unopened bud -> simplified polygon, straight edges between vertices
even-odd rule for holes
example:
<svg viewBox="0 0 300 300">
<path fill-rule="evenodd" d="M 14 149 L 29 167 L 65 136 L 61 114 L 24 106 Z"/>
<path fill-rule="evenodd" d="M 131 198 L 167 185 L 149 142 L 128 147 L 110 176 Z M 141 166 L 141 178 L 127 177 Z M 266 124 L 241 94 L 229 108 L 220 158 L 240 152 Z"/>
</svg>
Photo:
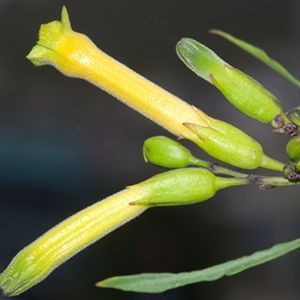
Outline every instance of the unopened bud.
<svg viewBox="0 0 300 300">
<path fill-rule="evenodd" d="M 143 148 L 143 154 L 146 161 L 158 166 L 168 168 L 181 168 L 186 167 L 192 165 L 199 165 L 199 160 L 193 156 L 191 152 L 185 147 L 181 144 L 173 139 L 163 136 L 156 136 L 148 138 L 144 143 Z M 209 165 L 205 162 L 201 161 L 204 165 Z"/>
<path fill-rule="evenodd" d="M 210 118 L 210 120 L 207 124 L 207 126 L 202 126 L 195 124 L 185 123 L 185 125 L 193 131 L 197 135 L 199 139 L 194 141 L 197 144 L 206 152 L 210 155 L 220 160 L 240 168 L 247 169 L 254 169 L 260 167 L 281 171 L 283 170 L 284 164 L 265 155 L 261 146 L 258 142 L 239 129 L 230 124 L 216 119 Z"/>
<path fill-rule="evenodd" d="M 199 76 L 216 86 L 220 90 L 230 103 L 243 113 L 252 118 L 263 123 L 271 123 L 276 116 L 282 113 L 282 109 L 280 104 L 276 97 L 267 90 L 259 83 L 249 76 L 228 64 L 219 57 L 211 50 L 202 44 L 190 38 L 184 38 L 179 41 L 176 48 L 178 56 L 187 66 Z"/>
<path fill-rule="evenodd" d="M 297 107 L 296 107 L 290 111 L 289 110 L 288 115 L 290 119 L 295 125 L 300 126 L 300 106 L 299 106 Z"/>
<path fill-rule="evenodd" d="M 286 151 L 288 156 L 291 161 L 296 162 L 300 161 L 300 136 L 296 136 L 292 138 L 291 138 L 287 145 L 286 146 Z"/>
<path fill-rule="evenodd" d="M 146 191 L 147 196 L 137 201 L 132 202 L 133 205 L 158 206 L 163 206 L 186 205 L 204 201 L 214 196 L 217 191 L 224 188 L 248 183 L 247 179 L 243 178 L 225 178 L 216 176 L 208 170 L 199 168 L 185 168 L 173 170 L 159 174 L 137 185 L 140 188 Z"/>
</svg>

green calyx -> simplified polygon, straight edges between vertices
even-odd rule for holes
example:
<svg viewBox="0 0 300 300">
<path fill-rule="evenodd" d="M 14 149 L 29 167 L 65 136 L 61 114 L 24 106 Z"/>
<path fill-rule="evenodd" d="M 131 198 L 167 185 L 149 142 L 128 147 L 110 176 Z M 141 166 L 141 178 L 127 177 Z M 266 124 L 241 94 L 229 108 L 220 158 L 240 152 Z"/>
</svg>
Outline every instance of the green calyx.
<svg viewBox="0 0 300 300">
<path fill-rule="evenodd" d="M 291 138 L 287 145 L 286 146 L 286 152 L 289 158 L 292 162 L 296 162 L 300 161 L 300 136 L 296 136 L 292 138 Z"/>
<path fill-rule="evenodd" d="M 275 117 L 282 113 L 282 108 L 277 98 L 268 91 L 259 83 L 249 76 L 233 67 L 226 65 L 225 68 L 226 72 L 226 76 L 212 75 L 212 83 L 219 89 L 232 105 L 245 114 L 254 119 L 263 123 L 271 123 Z"/>
<path fill-rule="evenodd" d="M 53 64 L 56 55 L 55 50 L 61 42 L 63 38 L 65 33 L 72 30 L 67 10 L 65 5 L 62 10 L 61 17 L 61 21 L 56 20 L 46 24 L 41 25 L 39 32 L 39 39 L 37 43 L 26 57 L 35 65 L 40 66 L 49 64 Z"/>
<path fill-rule="evenodd" d="M 261 145 L 256 141 L 239 129 L 225 122 L 219 120 L 213 119 L 209 127 L 200 126 L 196 124 L 183 124 L 194 132 L 200 139 L 193 141 L 201 148 L 210 155 L 222 161 L 237 167 L 250 170 L 255 168 L 262 167 L 274 170 L 282 171 L 284 167 L 284 164 L 270 158 L 264 154 Z"/>
<path fill-rule="evenodd" d="M 208 163 L 200 160 L 193 156 L 188 149 L 178 142 L 170 138 L 163 136 L 155 136 L 149 138 L 144 142 L 143 147 L 143 154 L 145 161 L 161 167 L 170 168 L 181 168 L 189 166 L 207 166 Z"/>
<path fill-rule="evenodd" d="M 295 125 L 300 126 L 300 106 L 298 106 L 294 108 L 288 112 L 288 116 L 289 118 Z"/>
<path fill-rule="evenodd" d="M 193 71 L 199 76 L 211 83 L 222 92 L 222 93 L 233 106 L 246 115 L 254 119 L 263 123 L 271 123 L 276 116 L 282 113 L 282 108 L 277 98 L 268 91 L 259 83 L 251 77 L 229 65 L 215 54 L 214 52 L 202 44 L 190 38 L 183 38 L 176 46 L 177 53 L 180 59 Z"/>
<path fill-rule="evenodd" d="M 247 179 L 243 178 L 228 178 L 218 177 L 209 171 L 201 168 L 183 168 L 169 171 L 156 175 L 145 181 L 138 184 L 137 186 L 147 191 L 148 196 L 142 199 L 132 203 L 132 205 L 159 206 L 167 206 L 186 205 L 204 201 L 214 196 L 217 191 L 224 188 L 248 183 Z"/>
</svg>

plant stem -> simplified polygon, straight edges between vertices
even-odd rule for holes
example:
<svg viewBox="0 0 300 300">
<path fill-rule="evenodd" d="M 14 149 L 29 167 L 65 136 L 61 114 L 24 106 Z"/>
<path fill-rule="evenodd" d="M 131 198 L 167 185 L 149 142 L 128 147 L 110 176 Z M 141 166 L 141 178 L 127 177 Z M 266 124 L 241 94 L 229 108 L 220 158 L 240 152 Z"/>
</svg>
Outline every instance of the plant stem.
<svg viewBox="0 0 300 300">
<path fill-rule="evenodd" d="M 203 167 L 207 169 L 213 173 L 217 175 L 223 175 L 238 178 L 244 178 L 248 180 L 248 184 L 257 184 L 260 189 L 267 189 L 275 187 L 284 186 L 289 186 L 300 185 L 300 180 L 292 181 L 284 177 L 276 176 L 264 176 L 253 174 L 248 174 L 236 171 L 220 166 L 216 163 L 212 163 L 207 161 L 205 161 L 198 159 L 193 160 L 193 165 L 199 167 Z"/>
<path fill-rule="evenodd" d="M 253 183 L 258 184 L 261 189 L 267 189 L 275 187 L 283 186 L 287 186 L 300 185 L 300 181 L 291 181 L 286 178 L 282 177 L 272 176 L 248 175 L 250 176 L 248 176 L 249 182 L 249 183 Z"/>
<path fill-rule="evenodd" d="M 244 173 L 243 173 L 232 170 L 218 165 L 217 163 L 213 163 L 206 161 L 201 160 L 199 159 L 195 159 L 192 163 L 193 166 L 202 167 L 207 168 L 207 169 L 215 174 L 220 175 L 224 175 L 239 178 L 245 178 L 249 175 Z"/>
<path fill-rule="evenodd" d="M 220 175 L 226 175 L 238 178 L 247 178 L 248 176 L 249 175 L 244 173 L 238 172 L 224 167 L 218 166 L 220 165 L 214 164 L 213 163 L 209 165 L 208 169 L 214 173 Z"/>
</svg>

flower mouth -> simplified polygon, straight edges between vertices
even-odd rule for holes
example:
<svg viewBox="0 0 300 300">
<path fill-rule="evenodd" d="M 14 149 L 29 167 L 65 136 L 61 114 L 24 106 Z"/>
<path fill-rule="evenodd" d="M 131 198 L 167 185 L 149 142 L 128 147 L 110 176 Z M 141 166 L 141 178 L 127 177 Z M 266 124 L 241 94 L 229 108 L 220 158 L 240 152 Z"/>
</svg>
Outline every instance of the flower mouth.
<svg viewBox="0 0 300 300">
<path fill-rule="evenodd" d="M 53 52 L 55 51 L 49 47 L 48 46 L 41 43 L 42 42 L 37 42 L 36 46 L 34 47 L 26 57 L 29 60 L 36 66 L 40 66 L 49 64 L 51 61 L 49 55 L 52 51 Z"/>
<path fill-rule="evenodd" d="M 41 25 L 39 32 L 39 39 L 36 44 L 30 52 L 26 57 L 28 59 L 36 66 L 40 66 L 48 64 L 52 64 L 53 59 L 52 58 L 54 53 L 57 54 L 55 50 L 59 45 L 65 33 L 69 32 L 72 30 L 68 13 L 66 7 L 63 7 L 61 15 L 61 21 L 56 20 L 46 24 Z"/>
</svg>

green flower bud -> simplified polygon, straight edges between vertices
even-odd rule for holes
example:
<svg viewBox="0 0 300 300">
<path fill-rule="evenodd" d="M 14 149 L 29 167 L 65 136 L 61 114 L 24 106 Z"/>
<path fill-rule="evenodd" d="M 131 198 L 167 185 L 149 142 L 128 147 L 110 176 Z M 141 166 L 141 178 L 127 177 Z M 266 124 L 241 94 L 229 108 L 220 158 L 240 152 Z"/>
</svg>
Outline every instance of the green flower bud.
<svg viewBox="0 0 300 300">
<path fill-rule="evenodd" d="M 237 167 L 245 169 L 254 169 L 258 167 L 262 167 L 275 170 L 282 171 L 284 167 L 284 164 L 273 159 L 265 155 L 260 144 L 249 136 L 239 129 L 225 122 L 216 119 L 210 118 L 207 123 L 207 126 L 202 126 L 195 124 L 185 123 L 184 125 L 191 129 L 198 137 L 194 142 L 200 146 L 203 150 L 213 157 Z"/>
<path fill-rule="evenodd" d="M 300 136 L 296 136 L 296 137 L 291 138 L 287 145 L 286 146 L 286 151 L 288 156 L 291 161 L 296 162 L 300 161 Z"/>
<path fill-rule="evenodd" d="M 214 196 L 217 191 L 224 188 L 248 183 L 247 179 L 243 178 L 228 178 L 218 177 L 206 169 L 196 168 L 185 168 L 173 170 L 159 174 L 137 185 L 140 188 L 146 191 L 148 196 L 134 202 L 130 203 L 134 205 L 157 206 L 170 206 L 191 204 L 204 201 Z"/>
<path fill-rule="evenodd" d="M 300 126 L 300 106 L 299 106 L 297 107 L 296 107 L 290 111 L 289 110 L 288 115 L 290 119 L 295 125 Z"/>
<path fill-rule="evenodd" d="M 200 160 L 194 157 L 188 149 L 178 142 L 173 139 L 163 136 L 156 136 L 148 138 L 144 143 L 143 146 L 143 154 L 145 161 L 161 167 L 170 168 L 181 168 L 186 167 L 192 165 L 198 165 L 202 162 L 201 166 L 206 166 L 207 168 L 208 163 Z"/>
<path fill-rule="evenodd" d="M 272 121 L 277 115 L 282 114 L 282 108 L 277 98 L 268 91 L 259 83 L 249 76 L 226 63 L 211 50 L 202 44 L 190 38 L 183 38 L 176 46 L 177 53 L 181 60 L 193 71 L 199 76 L 216 86 L 220 90 L 230 103 L 243 113 L 252 118 L 263 123 L 271 123 Z"/>
</svg>

